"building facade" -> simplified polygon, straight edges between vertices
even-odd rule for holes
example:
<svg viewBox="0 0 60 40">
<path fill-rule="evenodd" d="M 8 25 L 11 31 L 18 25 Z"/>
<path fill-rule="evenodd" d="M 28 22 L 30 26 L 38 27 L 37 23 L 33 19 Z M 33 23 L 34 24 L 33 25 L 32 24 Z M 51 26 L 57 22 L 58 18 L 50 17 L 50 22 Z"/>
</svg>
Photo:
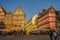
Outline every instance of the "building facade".
<svg viewBox="0 0 60 40">
<path fill-rule="evenodd" d="M 0 6 L 0 29 L 6 28 L 5 27 L 4 21 L 6 13 L 2 6 Z"/>
<path fill-rule="evenodd" d="M 20 6 L 18 6 L 13 14 L 9 11 L 7 14 L 1 6 L 0 7 L 0 22 L 2 22 L 3 22 L 6 27 L 9 28 L 15 27 L 20 29 L 22 29 L 20 28 L 25 26 L 25 19 L 26 15 L 25 14 Z M 2 23 L 0 23 L 0 24 L 1 24 Z"/>
<path fill-rule="evenodd" d="M 37 24 L 37 26 L 38 26 L 40 30 L 51 29 L 56 29 L 56 15 L 55 10 L 52 5 L 48 10 L 43 10 L 43 12 L 38 15 L 38 19 L 36 20 Z"/>
<path fill-rule="evenodd" d="M 35 21 L 37 17 L 37 15 L 34 15 L 27 23 L 25 26 L 25 30 L 27 35 L 28 35 L 33 31 L 37 30 L 36 22 Z"/>
<path fill-rule="evenodd" d="M 11 12 L 9 11 L 5 16 L 4 23 L 6 27 L 7 28 L 5 29 L 10 31 L 11 29 L 12 27 L 13 29 L 12 22 L 12 18 L 13 16 Z"/>
<path fill-rule="evenodd" d="M 57 25 L 58 32 L 60 32 L 60 11 L 56 11 L 56 16 L 57 22 L 56 26 Z"/>
<path fill-rule="evenodd" d="M 3 10 L 2 6 L 0 6 L 0 22 L 4 22 L 5 15 L 6 13 L 4 9 Z"/>
<path fill-rule="evenodd" d="M 17 27 L 24 27 L 25 25 L 25 19 L 26 15 L 25 14 L 21 8 L 22 7 L 18 6 L 15 11 L 13 15 L 12 22 L 13 25 Z"/>
</svg>

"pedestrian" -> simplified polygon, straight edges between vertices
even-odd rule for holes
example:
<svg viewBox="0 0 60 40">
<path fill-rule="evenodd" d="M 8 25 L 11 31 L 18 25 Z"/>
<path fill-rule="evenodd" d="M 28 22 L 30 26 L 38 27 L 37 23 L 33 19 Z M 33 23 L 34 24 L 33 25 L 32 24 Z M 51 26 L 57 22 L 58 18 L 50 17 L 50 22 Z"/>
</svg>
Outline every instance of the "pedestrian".
<svg viewBox="0 0 60 40">
<path fill-rule="evenodd" d="M 52 40 L 53 35 L 53 31 L 51 30 L 49 30 L 49 32 L 50 40 Z"/>
<path fill-rule="evenodd" d="M 53 35 L 55 40 L 57 40 L 57 32 L 55 31 L 53 31 Z"/>
</svg>

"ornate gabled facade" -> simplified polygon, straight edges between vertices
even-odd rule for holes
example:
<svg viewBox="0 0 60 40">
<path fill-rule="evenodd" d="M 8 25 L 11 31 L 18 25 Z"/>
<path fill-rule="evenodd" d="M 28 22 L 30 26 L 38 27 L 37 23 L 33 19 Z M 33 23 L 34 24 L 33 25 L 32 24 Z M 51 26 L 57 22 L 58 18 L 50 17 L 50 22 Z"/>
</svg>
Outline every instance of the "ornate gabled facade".
<svg viewBox="0 0 60 40">
<path fill-rule="evenodd" d="M 51 30 L 52 29 L 56 29 L 57 28 L 56 23 L 57 19 L 56 21 L 56 15 L 55 10 L 53 6 L 51 6 L 48 10 L 49 19 L 50 25 Z"/>
<path fill-rule="evenodd" d="M 13 22 L 12 20 L 13 24 L 13 25 L 21 27 L 24 27 L 25 22 L 24 24 L 25 20 L 25 14 L 21 8 L 22 7 L 18 6 L 15 11 L 13 15 Z"/>
<path fill-rule="evenodd" d="M 5 31 L 9 32 L 13 26 L 12 25 L 12 19 L 13 15 L 9 10 L 8 12 L 5 16 L 4 23 L 6 27 Z"/>
<path fill-rule="evenodd" d="M 0 7 L 0 29 L 3 28 L 1 29 L 5 28 L 4 20 L 6 12 L 5 11 L 2 7 L 1 5 Z"/>
<path fill-rule="evenodd" d="M 12 20 L 13 14 L 9 11 L 5 16 L 4 22 L 6 25 L 11 24 L 12 24 Z"/>
<path fill-rule="evenodd" d="M 0 22 L 4 22 L 4 18 L 6 13 L 4 9 L 3 10 L 2 6 L 0 6 Z"/>
<path fill-rule="evenodd" d="M 41 30 L 44 29 L 42 30 L 49 29 L 55 29 L 56 27 L 56 15 L 55 10 L 52 5 L 49 9 L 45 10 L 43 10 L 43 12 L 39 15 L 39 19 L 37 20 L 37 24 L 40 30 Z"/>
<path fill-rule="evenodd" d="M 24 27 L 25 23 L 25 19 L 26 15 L 25 14 L 20 6 L 17 7 L 13 15 L 9 10 L 7 13 L 6 13 L 4 9 L 0 6 L 0 27 L 3 23 L 3 27 L 4 26 L 7 28 L 5 29 L 10 31 L 11 29 L 14 30 L 18 30 L 23 29 L 20 27 Z"/>
</svg>

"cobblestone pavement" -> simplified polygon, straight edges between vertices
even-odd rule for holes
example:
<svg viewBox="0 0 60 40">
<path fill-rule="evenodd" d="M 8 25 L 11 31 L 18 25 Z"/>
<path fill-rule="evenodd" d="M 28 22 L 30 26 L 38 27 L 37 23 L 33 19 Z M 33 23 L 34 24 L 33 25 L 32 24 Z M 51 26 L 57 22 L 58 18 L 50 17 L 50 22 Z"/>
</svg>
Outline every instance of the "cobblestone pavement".
<svg viewBox="0 0 60 40">
<path fill-rule="evenodd" d="M 17 36 L 11 35 L 9 36 L 0 36 L 0 40 L 50 40 L 49 37 L 49 35 L 28 35 L 30 36 L 22 35 Z M 60 40 L 59 37 L 60 39 L 60 35 L 57 39 L 58 40 Z"/>
</svg>

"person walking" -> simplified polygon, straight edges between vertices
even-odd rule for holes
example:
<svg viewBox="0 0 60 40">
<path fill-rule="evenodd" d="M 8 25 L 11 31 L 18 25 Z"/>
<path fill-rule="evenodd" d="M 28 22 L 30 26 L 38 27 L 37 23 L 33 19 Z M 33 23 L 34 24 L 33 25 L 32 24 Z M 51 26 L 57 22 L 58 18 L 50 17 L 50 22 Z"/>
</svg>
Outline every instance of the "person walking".
<svg viewBox="0 0 60 40">
<path fill-rule="evenodd" d="M 55 40 L 57 40 L 57 32 L 55 31 L 53 31 L 53 35 Z"/>
<path fill-rule="evenodd" d="M 53 35 L 53 31 L 51 30 L 50 30 L 49 31 L 50 40 L 54 40 L 52 39 Z"/>
</svg>

